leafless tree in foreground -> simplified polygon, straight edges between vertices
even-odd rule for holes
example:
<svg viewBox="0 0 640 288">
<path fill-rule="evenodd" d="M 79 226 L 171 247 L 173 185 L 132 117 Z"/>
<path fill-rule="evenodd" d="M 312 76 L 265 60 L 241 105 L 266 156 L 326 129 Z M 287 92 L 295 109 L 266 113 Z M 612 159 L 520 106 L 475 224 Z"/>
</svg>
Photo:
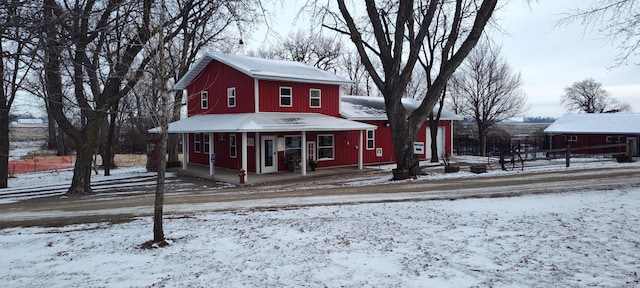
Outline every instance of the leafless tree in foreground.
<svg viewBox="0 0 640 288">
<path fill-rule="evenodd" d="M 507 119 L 522 115 L 526 109 L 526 96 L 522 90 L 523 83 L 520 74 L 513 72 L 508 63 L 499 56 L 500 50 L 485 44 L 476 46 L 465 62 L 449 81 L 451 106 L 454 112 L 467 118 L 473 119 L 476 125 L 479 141 L 481 155 L 486 156 L 486 135 L 490 127 L 497 123 Z"/>
<path fill-rule="evenodd" d="M 568 112 L 599 113 L 606 113 L 629 112 L 633 109 L 629 103 L 622 102 L 612 97 L 608 91 L 604 89 L 601 83 L 596 81 L 592 77 L 584 80 L 573 83 L 570 87 L 565 87 L 565 93 L 561 98 L 561 102 L 565 107 Z"/>
<path fill-rule="evenodd" d="M 10 110 L 18 92 L 22 89 L 24 82 L 33 66 L 33 59 L 28 54 L 34 49 L 31 40 L 32 35 L 29 30 L 33 24 L 34 14 L 33 1 L 19 0 L 5 0 L 0 5 L 0 74 L 2 81 L 0 84 L 0 188 L 5 188 L 8 186 L 9 138 L 9 116 Z"/>
<path fill-rule="evenodd" d="M 363 10 L 355 7 L 361 5 L 341 0 L 337 0 L 339 12 L 328 11 L 328 15 L 334 17 L 326 17 L 323 26 L 349 36 L 374 83 L 384 96 L 387 114 L 392 133 L 392 138 L 397 167 L 394 171 L 394 179 L 398 180 L 416 176 L 417 172 L 413 149 L 413 144 L 417 137 L 417 133 L 437 102 L 449 78 L 477 43 L 497 4 L 497 0 L 471 1 L 464 0 L 448 1 L 382 1 L 366 0 Z M 425 96 L 419 108 L 408 114 L 401 102 L 403 95 L 421 51 L 422 45 L 433 37 L 446 40 L 439 46 L 437 63 L 431 88 Z M 359 18 L 357 13 L 364 10 L 366 14 Z M 375 60 L 379 61 L 381 68 L 374 66 Z"/>
</svg>

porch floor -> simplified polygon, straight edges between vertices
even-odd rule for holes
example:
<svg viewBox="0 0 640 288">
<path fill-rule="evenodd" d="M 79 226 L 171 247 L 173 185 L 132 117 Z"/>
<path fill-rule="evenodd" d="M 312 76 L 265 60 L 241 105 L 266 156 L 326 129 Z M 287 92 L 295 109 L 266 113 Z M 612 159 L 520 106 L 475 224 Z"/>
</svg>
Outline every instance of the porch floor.
<svg viewBox="0 0 640 288">
<path fill-rule="evenodd" d="M 358 170 L 357 167 L 339 167 L 335 168 L 319 169 L 315 171 L 307 171 L 306 175 L 302 176 L 301 172 L 293 172 L 285 171 L 276 173 L 258 174 L 248 173 L 248 177 L 245 183 L 249 185 L 291 180 L 297 179 L 298 180 L 302 177 L 316 178 L 320 177 L 324 177 L 332 175 L 340 175 L 357 173 L 369 170 L 367 167 L 362 170 Z M 211 180 L 211 176 L 209 173 L 209 166 L 197 164 L 189 163 L 186 170 L 179 167 L 167 168 L 167 172 L 172 172 L 181 175 L 187 175 Z M 214 171 L 213 177 L 215 181 L 230 183 L 238 185 L 239 181 L 238 171 L 216 167 Z"/>
</svg>

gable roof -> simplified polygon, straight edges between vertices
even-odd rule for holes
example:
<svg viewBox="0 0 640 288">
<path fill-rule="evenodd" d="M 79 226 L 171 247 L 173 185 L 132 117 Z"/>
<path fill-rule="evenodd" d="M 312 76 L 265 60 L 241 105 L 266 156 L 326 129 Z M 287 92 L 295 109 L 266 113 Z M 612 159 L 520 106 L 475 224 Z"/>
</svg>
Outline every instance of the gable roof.
<svg viewBox="0 0 640 288">
<path fill-rule="evenodd" d="M 305 64 L 300 62 L 268 59 L 227 54 L 207 53 L 192 66 L 192 67 L 173 87 L 174 90 L 181 90 L 186 88 L 206 67 L 210 62 L 215 60 L 231 67 L 247 75 L 256 79 L 310 83 L 343 85 L 341 84 L 352 84 L 353 81 Z"/>
<path fill-rule="evenodd" d="M 376 126 L 368 124 L 330 116 L 314 113 L 283 113 L 264 112 L 260 113 L 220 114 L 205 114 L 192 116 L 169 124 L 168 133 L 206 133 L 211 132 L 222 133 L 245 132 L 288 132 L 311 131 L 338 131 L 361 130 L 376 129 Z M 159 126 L 148 131 L 152 133 L 159 133 Z"/>
<path fill-rule="evenodd" d="M 346 95 L 341 97 L 340 110 L 340 115 L 345 118 L 351 120 L 388 120 L 386 113 L 386 108 L 383 97 Z M 409 114 L 419 107 L 421 102 L 411 98 L 403 98 L 402 101 L 403 105 Z M 444 109 L 442 110 L 440 120 L 461 120 L 464 118 Z M 432 112 L 437 113 L 438 107 L 434 107 Z"/>
<path fill-rule="evenodd" d="M 543 132 L 550 134 L 556 133 L 557 134 L 563 133 L 564 134 L 570 133 L 577 134 L 640 134 L 640 114 L 632 113 L 593 113 L 589 114 L 570 114 L 564 115 L 559 118 L 547 128 Z"/>
</svg>

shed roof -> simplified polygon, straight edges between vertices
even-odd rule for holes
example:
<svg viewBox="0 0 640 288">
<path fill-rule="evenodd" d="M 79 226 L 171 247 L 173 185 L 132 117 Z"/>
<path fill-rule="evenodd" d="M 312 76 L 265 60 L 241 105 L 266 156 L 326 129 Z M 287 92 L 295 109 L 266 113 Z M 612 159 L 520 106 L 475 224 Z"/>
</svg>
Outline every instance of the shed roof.
<svg viewBox="0 0 640 288">
<path fill-rule="evenodd" d="M 386 109 L 383 97 L 361 96 L 349 95 L 349 96 L 341 96 L 340 111 L 341 116 L 350 120 L 387 120 Z M 403 105 L 409 114 L 420 106 L 420 102 L 414 99 L 408 98 L 403 98 L 402 101 Z M 444 109 L 442 111 L 440 120 L 461 120 L 464 118 Z M 438 107 L 434 107 L 433 112 L 437 113 Z"/>
<path fill-rule="evenodd" d="M 200 74 L 211 61 L 216 60 L 256 79 L 297 82 L 325 84 L 334 84 L 338 85 L 345 84 L 352 84 L 353 81 L 323 70 L 310 66 L 300 62 L 268 59 L 227 54 L 207 53 L 199 59 L 185 75 L 174 85 L 173 89 L 178 90 L 184 89 Z"/>
<path fill-rule="evenodd" d="M 549 134 L 565 134 L 569 133 L 576 134 L 640 134 L 640 114 L 632 113 L 599 113 L 595 114 L 570 114 L 564 115 L 559 118 L 547 128 L 544 131 Z"/>
<path fill-rule="evenodd" d="M 376 129 L 376 126 L 368 124 L 315 113 L 242 113 L 240 114 L 206 114 L 189 117 L 169 124 L 169 133 L 208 133 L 212 132 L 221 133 L 246 132 L 288 132 L 311 131 L 338 131 L 359 130 Z M 156 134 L 160 131 L 157 126 L 149 131 Z"/>
</svg>

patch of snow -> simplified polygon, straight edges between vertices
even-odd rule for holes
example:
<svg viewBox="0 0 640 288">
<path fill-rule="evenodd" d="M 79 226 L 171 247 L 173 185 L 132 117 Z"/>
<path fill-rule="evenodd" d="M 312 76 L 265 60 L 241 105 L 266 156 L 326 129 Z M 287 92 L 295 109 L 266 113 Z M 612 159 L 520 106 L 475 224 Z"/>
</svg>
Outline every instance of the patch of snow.
<svg viewBox="0 0 640 288">
<path fill-rule="evenodd" d="M 115 225 L 103 223 L 46 228 L 12 228 L 0 230 L 0 281 L 7 287 L 66 287 L 70 286 L 99 287 L 186 287 L 190 286 L 225 287 L 473 287 L 503 286 L 540 287 L 635 287 L 639 285 L 640 189 L 596 191 L 503 198 L 324 206 L 269 211 L 205 212 L 196 215 L 165 218 L 165 234 L 173 240 L 168 247 L 149 250 L 138 249 L 139 245 L 152 238 L 152 217 Z"/>
</svg>

